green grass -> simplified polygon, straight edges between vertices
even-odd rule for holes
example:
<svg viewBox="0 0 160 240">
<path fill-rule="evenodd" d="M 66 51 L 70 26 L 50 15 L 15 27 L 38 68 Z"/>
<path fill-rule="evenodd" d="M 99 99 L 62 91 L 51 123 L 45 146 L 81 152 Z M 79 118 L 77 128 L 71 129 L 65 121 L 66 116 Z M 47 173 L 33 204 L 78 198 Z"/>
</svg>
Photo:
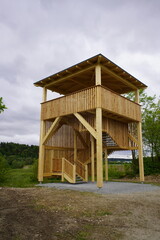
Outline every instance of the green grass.
<svg viewBox="0 0 160 240">
<path fill-rule="evenodd" d="M 5 182 L 1 183 L 0 182 L 0 186 L 9 187 L 33 187 L 37 182 L 32 180 L 33 171 L 32 170 L 32 166 L 31 166 L 27 169 L 9 169 L 9 170 L 7 174 Z"/>
<path fill-rule="evenodd" d="M 2 184 L 0 181 L 0 186 L 3 187 L 17 187 L 21 188 L 32 187 L 36 185 L 34 184 L 38 184 L 38 181 L 36 181 L 35 174 L 35 172 L 33 172 L 33 167 L 32 165 L 27 168 L 15 169 L 9 169 L 6 176 L 5 180 Z M 44 178 L 44 179 L 43 183 L 54 182 L 61 182 L 61 179 L 59 178 Z"/>
<path fill-rule="evenodd" d="M 89 236 L 88 235 L 90 234 L 86 233 L 88 232 L 82 231 L 78 233 L 76 237 L 75 235 L 76 238 L 74 239 L 79 240 L 87 240 Z"/>
<path fill-rule="evenodd" d="M 117 179 L 124 178 L 126 176 L 133 177 L 134 175 L 133 170 L 132 172 L 131 164 L 109 164 L 108 174 L 109 176 L 109 180 L 113 179 Z M 105 176 L 105 173 L 104 174 Z"/>
</svg>

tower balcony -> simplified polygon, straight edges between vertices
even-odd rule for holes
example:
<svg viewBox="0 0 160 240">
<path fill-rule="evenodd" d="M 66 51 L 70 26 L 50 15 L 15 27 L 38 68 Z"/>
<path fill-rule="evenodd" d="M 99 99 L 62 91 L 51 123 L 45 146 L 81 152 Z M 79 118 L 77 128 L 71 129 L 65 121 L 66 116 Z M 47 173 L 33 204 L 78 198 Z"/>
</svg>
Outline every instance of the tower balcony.
<svg viewBox="0 0 160 240">
<path fill-rule="evenodd" d="M 77 112 L 81 113 L 85 112 L 89 112 L 94 114 L 96 108 L 102 108 L 103 112 L 103 115 L 120 121 L 127 122 L 141 122 L 141 109 L 140 105 L 120 95 L 105 87 L 98 85 L 75 92 L 71 94 L 66 95 L 59 98 L 44 102 L 41 105 L 41 120 L 50 120 L 60 116 L 66 116 Z"/>
</svg>

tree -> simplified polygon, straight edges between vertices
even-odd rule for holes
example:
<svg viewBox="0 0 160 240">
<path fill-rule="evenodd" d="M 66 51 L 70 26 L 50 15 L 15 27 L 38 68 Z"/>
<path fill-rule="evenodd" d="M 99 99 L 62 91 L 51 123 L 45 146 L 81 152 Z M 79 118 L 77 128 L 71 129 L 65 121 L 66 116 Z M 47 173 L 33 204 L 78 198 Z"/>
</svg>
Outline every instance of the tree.
<svg viewBox="0 0 160 240">
<path fill-rule="evenodd" d="M 0 113 L 4 111 L 4 109 L 7 109 L 3 102 L 3 100 L 1 96 L 0 98 Z"/>
<path fill-rule="evenodd" d="M 156 157 L 156 159 L 160 161 L 160 98 L 157 103 L 154 96 L 154 101 L 149 101 L 148 100 L 147 105 L 143 112 L 142 126 L 144 127 L 142 128 L 143 134 L 143 140 L 145 145 L 147 146 L 151 153 L 152 160 L 154 160 L 154 157 Z"/>
<path fill-rule="evenodd" d="M 160 98 L 157 99 L 155 94 L 153 97 L 146 94 L 145 90 L 140 90 L 140 102 L 142 109 L 142 133 L 144 145 L 147 149 L 147 151 L 151 153 L 152 160 L 154 160 L 154 157 L 158 160 L 160 161 L 160 114 Z M 129 98 L 130 100 L 134 100 L 134 93 L 131 92 L 131 93 L 125 95 L 125 97 Z M 134 154 L 134 150 L 132 153 L 132 157 Z"/>
</svg>

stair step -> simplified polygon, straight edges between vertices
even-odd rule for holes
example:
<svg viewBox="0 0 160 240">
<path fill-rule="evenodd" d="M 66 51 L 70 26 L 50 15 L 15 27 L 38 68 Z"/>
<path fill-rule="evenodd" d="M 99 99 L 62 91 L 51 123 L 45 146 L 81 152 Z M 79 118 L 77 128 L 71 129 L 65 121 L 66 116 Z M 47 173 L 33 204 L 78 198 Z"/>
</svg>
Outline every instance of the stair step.
<svg viewBox="0 0 160 240">
<path fill-rule="evenodd" d="M 102 137 L 103 143 L 107 146 L 117 146 L 117 145 L 110 135 L 104 132 L 102 133 Z"/>
<path fill-rule="evenodd" d="M 76 175 L 76 183 L 83 183 L 84 182 L 82 178 L 78 175 Z"/>
</svg>

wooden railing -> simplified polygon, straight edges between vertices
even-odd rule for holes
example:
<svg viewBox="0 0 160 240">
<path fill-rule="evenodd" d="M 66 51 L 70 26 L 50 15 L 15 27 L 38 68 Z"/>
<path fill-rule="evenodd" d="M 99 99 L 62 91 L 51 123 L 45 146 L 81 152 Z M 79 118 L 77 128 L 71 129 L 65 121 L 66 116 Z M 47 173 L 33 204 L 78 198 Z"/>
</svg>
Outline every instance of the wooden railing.
<svg viewBox="0 0 160 240">
<path fill-rule="evenodd" d="M 131 101 L 124 97 L 119 95 L 116 93 L 107 89 L 107 88 L 102 87 L 101 90 L 101 107 L 105 110 L 109 111 L 109 112 L 118 114 L 120 116 L 126 117 L 130 119 L 132 119 L 136 121 L 141 121 L 141 110 L 140 105 L 132 101 Z"/>
<path fill-rule="evenodd" d="M 62 181 L 64 181 L 64 178 L 71 183 L 75 183 L 76 181 L 76 174 L 80 176 L 84 181 L 88 181 L 88 168 L 87 164 L 85 164 L 77 160 L 78 161 L 74 162 L 75 161 L 64 158 L 60 159 L 56 158 L 53 158 L 51 161 L 50 171 L 45 172 L 44 175 L 45 177 L 55 175 L 61 175 L 62 177 Z"/>
<path fill-rule="evenodd" d="M 73 164 L 66 159 L 64 158 L 62 158 L 62 181 L 64 181 L 64 178 L 70 182 L 73 183 L 77 182 L 76 181 L 76 168 L 75 164 Z"/>
<path fill-rule="evenodd" d="M 41 119 L 45 120 L 53 118 L 59 116 L 63 116 L 77 112 L 82 112 L 88 110 L 95 109 L 96 105 L 96 87 L 91 87 L 93 88 L 88 88 L 74 93 L 69 95 L 64 96 L 53 100 L 42 103 Z"/>
<path fill-rule="evenodd" d="M 76 162 L 76 174 L 78 174 L 83 180 L 87 182 L 88 180 L 88 172 L 87 165 L 84 164 L 78 160 Z"/>
<path fill-rule="evenodd" d="M 41 119 L 43 120 L 47 120 L 52 119 L 59 116 L 63 116 L 78 112 L 82 112 L 92 110 L 98 107 L 100 107 L 106 111 L 116 114 L 123 117 L 128 118 L 134 121 L 141 121 L 141 114 L 140 107 L 137 103 L 133 102 L 122 96 L 102 86 L 94 86 L 89 88 L 88 88 L 59 98 L 42 103 Z"/>
</svg>

